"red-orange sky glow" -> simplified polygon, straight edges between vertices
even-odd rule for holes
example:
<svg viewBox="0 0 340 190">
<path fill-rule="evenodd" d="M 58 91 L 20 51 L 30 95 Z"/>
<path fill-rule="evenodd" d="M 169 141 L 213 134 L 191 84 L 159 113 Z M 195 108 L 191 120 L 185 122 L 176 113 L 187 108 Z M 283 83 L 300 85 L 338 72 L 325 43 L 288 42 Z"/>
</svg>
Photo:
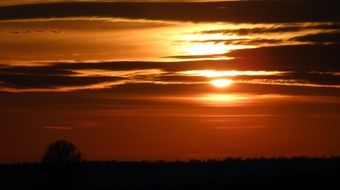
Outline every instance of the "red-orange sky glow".
<svg viewBox="0 0 340 190">
<path fill-rule="evenodd" d="M 38 1 L 29 1 L 30 5 L 24 5 L 23 1 L 3 1 L 0 10 L 0 163 L 38 161 L 45 148 L 50 142 L 60 139 L 66 139 L 76 144 L 87 160 L 179 160 L 236 157 L 319 156 L 340 156 L 340 97 L 339 36 L 340 18 L 328 16 L 320 13 L 320 17 L 309 16 L 319 14 L 317 6 L 309 4 L 303 17 L 293 17 L 304 3 L 283 1 L 262 3 L 246 2 L 200 2 L 178 3 L 74 2 L 65 1 L 42 4 Z M 263 7 L 276 9 L 276 3 L 290 8 L 291 14 L 278 10 L 272 17 L 261 16 Z M 331 5 L 325 3 L 325 10 L 334 11 Z M 65 11 L 57 12 L 53 11 L 55 7 Z M 178 10 L 177 14 L 173 14 L 173 10 Z M 259 17 L 252 17 L 257 12 Z"/>
</svg>

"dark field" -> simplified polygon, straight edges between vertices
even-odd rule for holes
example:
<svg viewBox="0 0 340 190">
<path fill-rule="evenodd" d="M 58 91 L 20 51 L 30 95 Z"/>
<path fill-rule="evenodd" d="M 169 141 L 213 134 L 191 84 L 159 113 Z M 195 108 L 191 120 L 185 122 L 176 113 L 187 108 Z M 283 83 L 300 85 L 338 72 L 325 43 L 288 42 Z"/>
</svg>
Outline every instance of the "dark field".
<svg viewBox="0 0 340 190">
<path fill-rule="evenodd" d="M 153 188 L 162 189 L 186 189 L 190 188 L 201 189 L 249 189 L 257 188 L 280 189 L 339 189 L 340 185 L 340 157 L 328 158 L 308 158 L 300 157 L 298 158 L 252 159 L 234 159 L 199 161 L 194 160 L 187 162 L 166 162 L 162 161 L 156 162 L 121 162 L 111 161 L 83 162 L 79 164 L 62 165 L 28 164 L 22 164 L 0 165 L 0 178 L 3 186 L 14 188 L 18 187 L 31 188 L 35 187 L 56 188 L 67 188 L 71 187 L 78 188 L 111 189 L 149 189 Z"/>
</svg>

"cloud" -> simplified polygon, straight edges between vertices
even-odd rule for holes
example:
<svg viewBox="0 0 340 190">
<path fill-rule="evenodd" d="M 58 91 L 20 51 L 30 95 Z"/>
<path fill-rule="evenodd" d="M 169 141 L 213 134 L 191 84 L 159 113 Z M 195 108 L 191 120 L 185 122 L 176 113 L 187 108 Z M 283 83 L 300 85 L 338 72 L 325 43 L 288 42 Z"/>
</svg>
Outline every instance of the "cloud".
<svg viewBox="0 0 340 190">
<path fill-rule="evenodd" d="M 339 75 L 335 74 L 340 72 L 340 67 L 336 60 L 340 59 L 338 51 L 340 46 L 336 44 L 330 45 L 320 45 L 294 45 L 278 46 L 260 47 L 252 49 L 244 49 L 234 50 L 226 54 L 201 56 L 201 58 L 211 58 L 217 56 L 222 56 L 234 58 L 230 60 L 204 60 L 194 61 L 160 62 L 119 61 L 107 62 L 48 62 L 47 64 L 30 66 L 0 65 L 0 90 L 10 92 L 32 92 L 36 91 L 45 92 L 59 92 L 80 90 L 117 89 L 117 86 L 125 86 L 129 87 L 130 84 L 148 84 L 156 86 L 166 85 L 183 86 L 193 85 L 202 86 L 209 86 L 210 79 L 203 75 L 201 76 L 186 75 L 184 72 L 198 70 L 215 70 L 220 73 L 225 73 L 229 71 L 278 71 L 285 74 L 279 75 L 253 75 L 219 76 L 230 78 L 237 84 L 264 85 L 280 85 L 285 86 L 289 85 L 306 87 L 339 88 Z M 183 58 L 187 56 L 177 55 Z M 188 55 L 190 59 L 193 56 Z"/>
<path fill-rule="evenodd" d="M 218 21 L 264 23 L 287 22 L 329 21 L 340 21 L 340 14 L 338 14 L 340 3 L 336 1 L 314 1 L 312 2 L 298 1 L 232 1 L 230 2 L 212 2 L 192 3 L 188 2 L 184 3 L 161 3 L 157 2 L 147 3 L 112 3 L 106 2 L 102 3 L 96 2 L 66 3 L 37 4 L 31 5 L 21 5 L 6 7 L 0 7 L 0 19 L 11 19 L 40 18 L 63 17 L 80 17 L 84 16 L 99 17 L 116 17 L 138 19 L 165 20 L 196 21 Z M 225 7 L 223 10 L 219 7 Z"/>
<path fill-rule="evenodd" d="M 122 79 L 118 77 L 80 77 L 62 76 L 58 76 L 36 75 L 15 75 L 1 74 L 0 77 L 0 81 L 1 81 L 6 84 L 7 87 L 18 88 L 52 88 L 72 86 L 84 86 L 96 84 L 104 82 L 115 81 Z"/>
<path fill-rule="evenodd" d="M 62 126 L 44 126 L 46 127 L 42 127 L 42 129 L 51 130 L 55 130 L 64 131 L 73 130 L 73 128 L 72 127 Z"/>
<path fill-rule="evenodd" d="M 0 6 L 16 5 L 25 4 L 29 4 L 46 3 L 65 2 L 84 2 L 89 1 L 96 2 L 94 1 L 101 2 L 178 2 L 178 0 L 3 0 L 0 2 Z M 202 2 L 202 0 L 182 0 L 182 2 Z M 204 2 L 208 2 L 210 1 L 214 2 L 217 0 L 204 0 Z"/>
<path fill-rule="evenodd" d="M 318 43 L 338 44 L 340 43 L 340 32 L 333 32 L 331 33 L 323 33 L 313 34 L 292 38 L 292 40 L 297 41 L 307 42 Z"/>
<path fill-rule="evenodd" d="M 169 56 L 161 57 L 164 58 L 169 58 L 183 60 L 187 59 L 189 60 L 200 59 L 204 60 L 205 59 L 210 59 L 208 60 L 223 58 L 227 59 L 228 57 L 224 54 L 211 54 L 207 55 L 183 55 Z M 203 41 L 206 42 L 212 42 L 212 40 L 208 40 L 210 41 Z M 194 42 L 196 41 L 191 41 Z"/>
<path fill-rule="evenodd" d="M 222 44 L 220 43 L 227 45 L 243 45 L 248 47 L 249 48 L 256 46 L 254 47 L 260 46 L 258 47 L 273 46 L 280 46 L 285 45 L 290 42 L 289 41 L 281 39 L 276 39 L 270 38 L 272 39 L 259 38 L 247 39 L 239 39 L 219 40 L 220 39 L 214 40 L 194 40 L 190 42 L 195 43 L 207 43 Z M 165 58 L 173 58 L 182 59 L 187 58 L 185 59 L 202 58 L 214 58 L 223 57 L 223 55 L 221 54 L 215 54 L 217 55 L 212 55 L 192 56 L 169 56 Z"/>
<path fill-rule="evenodd" d="M 73 31 L 78 30 L 91 31 L 95 30 L 106 31 L 115 31 L 131 29 L 138 29 L 153 28 L 171 26 L 178 24 L 180 22 L 163 21 L 159 21 L 140 19 L 134 19 L 112 18 L 86 17 L 69 17 L 65 18 L 61 17 L 62 18 L 41 18 L 25 19 L 5 20 L 1 20 L 0 24 L 0 28 L 6 30 L 11 30 L 8 32 L 16 34 L 34 33 L 54 33 L 56 34 L 61 33 L 64 31 Z"/>
<path fill-rule="evenodd" d="M 303 71 L 322 70 L 327 71 L 332 71 L 336 72 L 340 70 L 340 66 L 336 61 L 340 58 L 338 53 L 339 45 L 291 45 L 287 46 L 267 47 L 252 49 L 238 50 L 228 53 L 228 56 L 236 58 L 227 62 L 229 62 L 232 64 L 237 64 L 239 69 L 258 69 L 260 68 L 266 70 L 282 70 Z"/>
<path fill-rule="evenodd" d="M 304 29 L 300 26 L 283 26 L 265 27 L 261 26 L 263 27 L 248 28 L 232 29 L 208 30 L 200 32 L 200 33 L 205 34 L 211 34 L 218 33 L 229 34 L 246 35 L 264 33 L 273 33 L 290 32 L 294 32 Z"/>
<path fill-rule="evenodd" d="M 92 63 L 56 63 L 47 65 L 30 67 L 31 66 L 7 66 L 0 69 L 0 81 L 1 91 L 16 92 L 57 92 L 81 90 L 87 90 L 112 89 L 113 91 L 126 88 L 127 92 L 133 90 L 129 88 L 136 88 L 133 84 L 143 87 L 138 91 L 144 91 L 143 86 L 147 84 L 154 86 L 156 91 L 158 87 L 163 85 L 170 89 L 174 86 L 184 88 L 197 86 L 202 89 L 209 88 L 209 82 L 215 78 L 227 78 L 233 80 L 235 85 L 239 84 L 297 86 L 306 87 L 339 88 L 339 83 L 340 77 L 338 74 L 340 69 L 334 61 L 337 57 L 337 46 L 321 46 L 318 48 L 315 46 L 290 46 L 272 47 L 244 50 L 240 50 L 230 53 L 237 58 L 233 60 L 221 61 L 199 61 L 177 62 L 114 62 Z M 315 52 L 312 57 L 306 57 L 309 52 Z M 158 93 L 162 93 L 163 89 L 159 89 Z M 122 85 L 125 88 L 117 88 Z"/>
<path fill-rule="evenodd" d="M 71 60 L 75 62 L 121 60 L 150 61 L 169 61 L 214 59 L 216 60 L 229 59 L 232 58 L 224 53 L 239 49 L 264 47 L 268 46 L 301 45 L 317 43 L 304 40 L 299 40 L 294 38 L 305 36 L 339 31 L 335 22 L 320 23 L 316 22 L 310 23 L 253 24 L 217 23 L 197 23 L 141 20 L 109 18 L 54 18 L 0 21 L 0 29 L 2 45 L 0 49 L 0 56 L 2 61 L 14 60 L 31 62 L 36 61 L 44 61 Z M 285 28 L 297 27 L 299 30 L 292 32 L 285 31 Z M 14 39 L 10 32 L 14 32 L 18 36 Z M 280 33 L 272 31 L 283 31 Z"/>
<path fill-rule="evenodd" d="M 279 33 L 296 32 L 304 30 L 312 30 L 310 29 L 317 30 L 339 30 L 340 28 L 340 24 L 338 23 L 285 23 L 281 24 L 264 25 L 259 24 L 259 26 L 255 25 L 251 26 L 251 25 L 247 26 L 246 24 L 243 28 L 229 29 L 207 30 L 205 30 L 198 33 L 205 34 L 213 34 L 217 33 L 230 34 L 243 35 L 262 34 L 275 33 Z"/>
<path fill-rule="evenodd" d="M 273 46 L 299 45 L 326 44 L 335 44 L 339 43 L 340 28 L 339 23 L 282 23 L 278 24 L 245 24 L 226 26 L 223 28 L 211 30 L 204 30 L 193 33 L 192 36 L 196 35 L 196 39 L 192 37 L 191 43 L 204 43 L 223 44 L 229 46 L 239 46 L 253 48 Z M 199 39 L 199 35 L 210 39 Z M 213 57 L 223 56 L 221 55 L 210 55 Z M 176 58 L 184 58 L 180 56 L 173 56 Z M 179 43 L 187 42 L 185 41 L 179 41 Z M 185 57 L 189 59 L 190 55 Z"/>
<path fill-rule="evenodd" d="M 16 30 L 14 31 L 9 31 L 10 34 L 17 34 L 15 35 L 24 34 L 38 33 L 53 34 L 59 34 L 63 32 L 59 30 L 44 31 L 42 30 L 31 31 L 29 30 Z"/>
</svg>

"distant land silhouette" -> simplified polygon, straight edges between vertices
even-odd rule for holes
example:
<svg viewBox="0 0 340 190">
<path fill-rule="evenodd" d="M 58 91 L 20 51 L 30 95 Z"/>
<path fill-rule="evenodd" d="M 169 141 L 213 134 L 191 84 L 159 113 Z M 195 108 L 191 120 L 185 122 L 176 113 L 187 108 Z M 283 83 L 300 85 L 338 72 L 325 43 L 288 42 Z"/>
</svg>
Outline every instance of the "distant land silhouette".
<svg viewBox="0 0 340 190">
<path fill-rule="evenodd" d="M 82 161 L 80 152 L 74 144 L 64 140 L 60 140 L 52 143 L 47 147 L 42 159 L 41 163 L 28 163 L 6 164 L 0 165 L 0 173 L 1 185 L 5 187 L 18 188 L 41 188 L 56 189 L 71 188 L 118 189 L 150 189 L 154 188 L 161 189 L 237 189 L 262 188 L 279 189 L 336 189 L 340 184 L 340 157 L 320 158 L 297 157 L 289 158 L 280 157 L 276 158 L 227 158 L 223 160 L 217 160 L 213 159 L 207 160 L 173 161 Z"/>
<path fill-rule="evenodd" d="M 134 162 L 108 161 L 86 161 L 79 163 L 60 165 L 48 165 L 37 163 L 29 163 L 0 165 L 0 177 L 2 186 L 16 188 L 35 188 L 39 187 L 52 188 L 62 188 L 67 187 L 117 189 L 138 189 L 145 188 L 172 189 L 193 188 L 216 189 L 234 189 L 253 188 L 257 187 L 275 189 L 303 189 L 307 188 L 330 189 L 336 189 L 340 184 L 340 157 L 326 158 L 315 158 L 297 157 L 295 158 L 273 158 L 269 159 L 261 158 L 246 159 L 236 158 L 228 158 L 224 160 L 212 160 L 198 161 L 200 160 L 166 162 L 166 161 L 151 162 L 145 161 Z"/>
</svg>

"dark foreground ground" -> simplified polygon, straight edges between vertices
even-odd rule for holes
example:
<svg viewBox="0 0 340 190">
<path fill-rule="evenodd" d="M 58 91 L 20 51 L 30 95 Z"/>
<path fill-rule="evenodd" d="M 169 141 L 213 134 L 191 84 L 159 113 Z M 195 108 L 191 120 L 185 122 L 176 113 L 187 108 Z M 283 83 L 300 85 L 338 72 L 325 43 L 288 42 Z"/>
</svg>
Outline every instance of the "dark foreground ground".
<svg viewBox="0 0 340 190">
<path fill-rule="evenodd" d="M 219 161 L 215 160 L 203 161 L 175 162 L 117 162 L 113 161 L 105 162 L 83 162 L 78 164 L 66 165 L 21 164 L 0 165 L 0 176 L 1 186 L 13 188 L 20 187 L 26 189 L 36 187 L 43 187 L 50 189 L 80 188 L 103 189 L 255 189 L 259 188 L 264 189 L 340 189 L 340 157 L 334 158 L 292 158 L 288 159 L 284 158 L 268 159 L 228 159 Z"/>
</svg>

